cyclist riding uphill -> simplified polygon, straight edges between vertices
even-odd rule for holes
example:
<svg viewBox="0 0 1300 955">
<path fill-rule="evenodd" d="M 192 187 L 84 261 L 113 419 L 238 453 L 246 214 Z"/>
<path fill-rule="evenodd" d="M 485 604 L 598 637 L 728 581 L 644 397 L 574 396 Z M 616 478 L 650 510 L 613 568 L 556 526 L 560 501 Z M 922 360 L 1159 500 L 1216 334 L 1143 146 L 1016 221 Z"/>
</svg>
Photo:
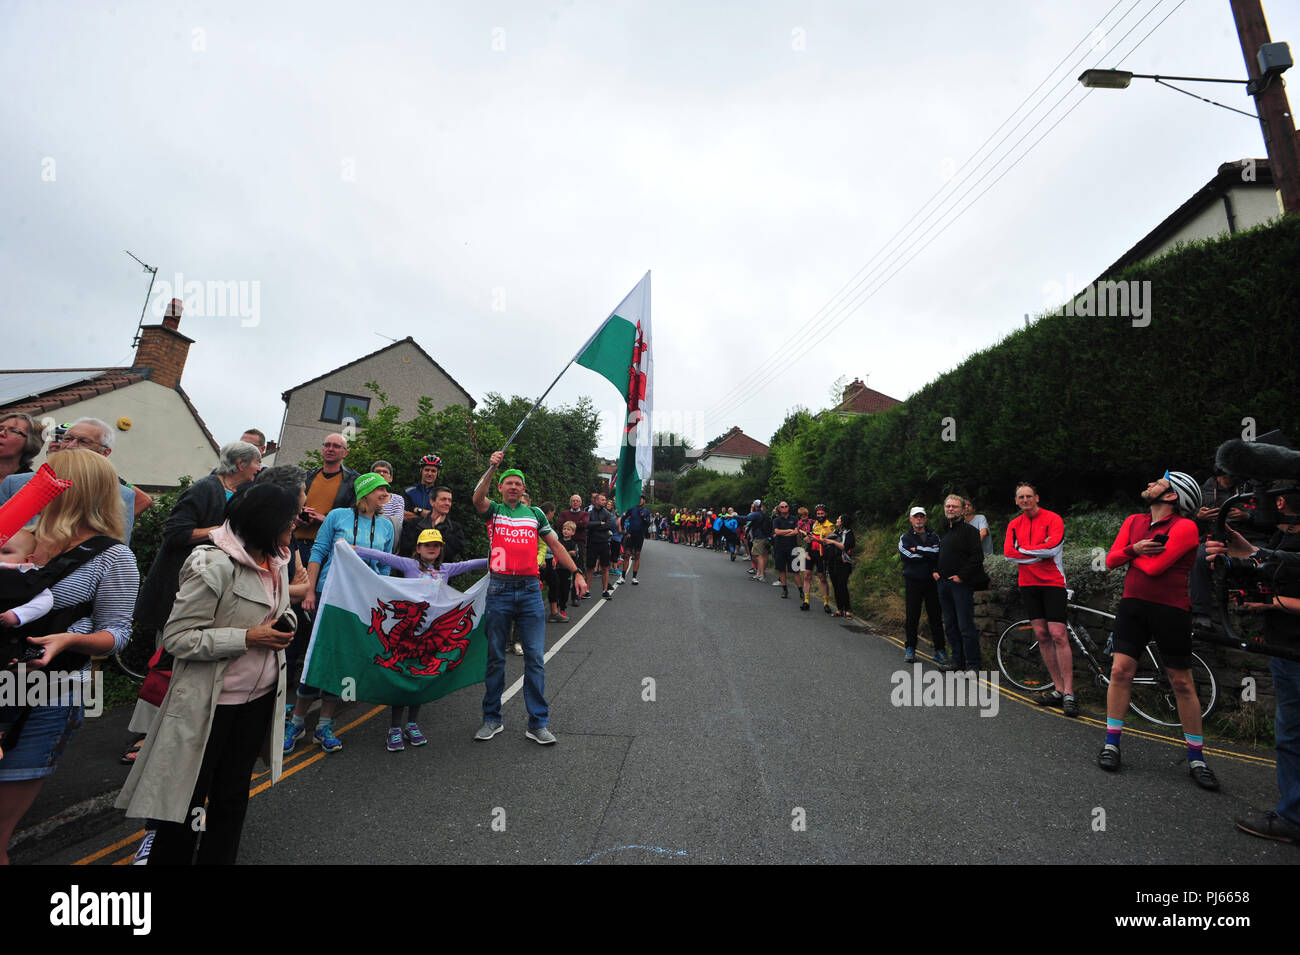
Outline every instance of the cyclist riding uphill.
<svg viewBox="0 0 1300 955">
<path fill-rule="evenodd" d="M 1106 558 L 1107 568 L 1129 565 L 1114 627 L 1114 660 L 1107 698 L 1107 735 L 1097 763 L 1108 772 L 1120 769 L 1119 743 L 1140 653 L 1154 639 L 1176 697 L 1179 714 L 1188 749 L 1189 771 L 1194 781 L 1204 789 L 1218 790 L 1219 782 L 1204 760 L 1201 709 L 1191 672 L 1192 626 L 1187 578 L 1196 554 L 1199 537 L 1197 524 L 1191 519 L 1202 506 L 1200 485 L 1187 473 L 1167 471 L 1161 479 L 1151 482 L 1141 496 L 1149 506 L 1149 514 L 1133 514 L 1125 520 Z"/>
</svg>

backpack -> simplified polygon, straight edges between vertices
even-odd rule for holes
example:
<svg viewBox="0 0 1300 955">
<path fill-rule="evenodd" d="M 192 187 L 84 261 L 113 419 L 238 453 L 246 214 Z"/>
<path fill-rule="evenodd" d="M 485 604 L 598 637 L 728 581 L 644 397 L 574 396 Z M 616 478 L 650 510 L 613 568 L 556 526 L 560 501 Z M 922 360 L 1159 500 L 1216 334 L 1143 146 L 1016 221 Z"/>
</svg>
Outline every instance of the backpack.
<svg viewBox="0 0 1300 955">
<path fill-rule="evenodd" d="M 27 602 L 42 590 L 50 588 L 99 554 L 121 541 L 98 534 L 49 561 L 43 568 L 25 573 L 14 570 L 0 570 L 0 600 L 8 610 Z M 93 615 L 93 599 L 52 611 L 44 616 L 7 631 L 0 640 L 0 650 L 6 661 L 16 658 L 22 663 L 42 654 L 26 641 L 28 637 L 67 632 L 78 620 Z M 0 706 L 0 730 L 8 729 L 3 738 L 4 749 L 12 749 L 16 744 L 31 706 Z M 89 661 L 89 655 L 78 651 L 63 651 L 43 668 L 49 672 L 80 670 Z"/>
</svg>

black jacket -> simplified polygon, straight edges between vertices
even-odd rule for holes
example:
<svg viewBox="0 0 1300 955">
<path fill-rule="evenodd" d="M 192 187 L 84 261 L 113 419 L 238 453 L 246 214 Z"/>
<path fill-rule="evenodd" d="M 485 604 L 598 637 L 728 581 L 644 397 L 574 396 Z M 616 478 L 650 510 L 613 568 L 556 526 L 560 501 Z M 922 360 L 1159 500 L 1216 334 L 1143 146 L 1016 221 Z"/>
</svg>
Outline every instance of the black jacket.
<svg viewBox="0 0 1300 955">
<path fill-rule="evenodd" d="M 135 622 L 143 633 L 150 634 L 162 629 L 169 617 L 178 590 L 180 569 L 196 545 L 191 542 L 191 533 L 195 528 L 217 526 L 223 523 L 227 499 L 224 486 L 216 475 L 210 475 L 197 481 L 185 490 L 178 499 L 164 525 L 161 544 L 147 575 L 136 606 Z"/>
<path fill-rule="evenodd" d="M 359 472 L 342 465 L 343 474 L 341 484 L 334 501 L 331 509 L 346 508 L 352 507 L 356 503 L 355 488 L 355 481 L 359 476 Z M 318 467 L 308 471 L 304 488 L 309 492 L 315 477 L 322 472 L 322 468 Z"/>
<path fill-rule="evenodd" d="M 617 519 L 613 513 L 605 508 L 588 511 L 590 515 L 587 527 L 587 539 L 590 544 L 602 545 L 608 543 L 612 535 L 618 528 Z"/>
<path fill-rule="evenodd" d="M 437 528 L 443 538 L 443 548 L 442 555 L 444 563 L 459 561 L 465 549 L 465 537 L 463 529 L 449 516 Z M 405 521 L 402 526 L 397 553 L 403 556 L 409 556 L 413 554 L 419 534 L 424 530 L 433 528 L 433 513 L 426 513 L 418 517 Z"/>
<path fill-rule="evenodd" d="M 910 530 L 900 535 L 899 550 L 902 561 L 902 573 L 905 578 L 932 580 L 932 576 L 936 569 L 938 549 L 940 545 L 940 539 L 934 531 L 927 527 L 923 533 L 917 534 Z"/>
<path fill-rule="evenodd" d="M 936 570 L 943 580 L 955 575 L 960 577 L 963 583 L 970 584 L 979 576 L 982 570 L 983 558 L 982 544 L 978 530 L 963 521 L 950 523 L 940 541 Z"/>
</svg>

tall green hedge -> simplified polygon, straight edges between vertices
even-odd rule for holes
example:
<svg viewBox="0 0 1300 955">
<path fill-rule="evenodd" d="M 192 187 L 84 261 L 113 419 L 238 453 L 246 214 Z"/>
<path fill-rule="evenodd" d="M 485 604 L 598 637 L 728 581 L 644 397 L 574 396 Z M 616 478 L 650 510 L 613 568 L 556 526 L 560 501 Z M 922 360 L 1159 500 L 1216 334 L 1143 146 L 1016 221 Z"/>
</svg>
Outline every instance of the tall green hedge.
<svg viewBox="0 0 1300 955">
<path fill-rule="evenodd" d="M 1145 483 L 1170 468 L 1207 475 L 1217 445 L 1252 428 L 1257 435 L 1276 428 L 1300 438 L 1300 321 L 1300 218 L 1292 216 L 1238 235 L 1181 247 L 1158 260 L 1131 267 L 1113 279 L 1152 283 L 1150 324 L 1136 328 L 1131 318 L 1044 315 L 932 381 L 896 409 L 847 421 L 806 419 L 774 445 L 774 475 L 792 497 L 841 501 L 842 508 L 873 519 L 897 516 L 912 502 L 931 504 L 950 489 L 965 492 L 990 507 L 1010 502 L 1014 482 L 1025 477 L 1038 482 L 1044 505 L 1056 509 L 1134 499 Z"/>
</svg>

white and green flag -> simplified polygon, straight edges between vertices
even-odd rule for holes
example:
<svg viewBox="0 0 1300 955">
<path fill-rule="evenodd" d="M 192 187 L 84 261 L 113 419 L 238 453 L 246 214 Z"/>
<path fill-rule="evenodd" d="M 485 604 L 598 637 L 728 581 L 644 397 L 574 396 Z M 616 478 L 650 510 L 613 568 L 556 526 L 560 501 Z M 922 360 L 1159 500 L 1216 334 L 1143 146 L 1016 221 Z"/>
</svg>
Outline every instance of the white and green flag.
<svg viewBox="0 0 1300 955">
<path fill-rule="evenodd" d="M 413 705 L 428 702 L 485 679 L 487 644 L 483 613 L 486 597 L 486 576 L 463 594 L 437 578 L 399 579 L 378 575 L 365 564 L 345 541 L 334 544 L 331 567 L 322 595 L 304 665 L 304 683 L 349 699 L 391 705 Z"/>
<path fill-rule="evenodd" d="M 578 353 L 575 362 L 599 373 L 620 390 L 625 404 L 622 441 L 615 487 L 616 510 L 619 514 L 637 505 L 643 481 L 650 479 L 653 466 L 652 408 L 653 402 L 653 354 L 651 340 L 651 279 L 649 271 L 611 314 Z"/>
</svg>

